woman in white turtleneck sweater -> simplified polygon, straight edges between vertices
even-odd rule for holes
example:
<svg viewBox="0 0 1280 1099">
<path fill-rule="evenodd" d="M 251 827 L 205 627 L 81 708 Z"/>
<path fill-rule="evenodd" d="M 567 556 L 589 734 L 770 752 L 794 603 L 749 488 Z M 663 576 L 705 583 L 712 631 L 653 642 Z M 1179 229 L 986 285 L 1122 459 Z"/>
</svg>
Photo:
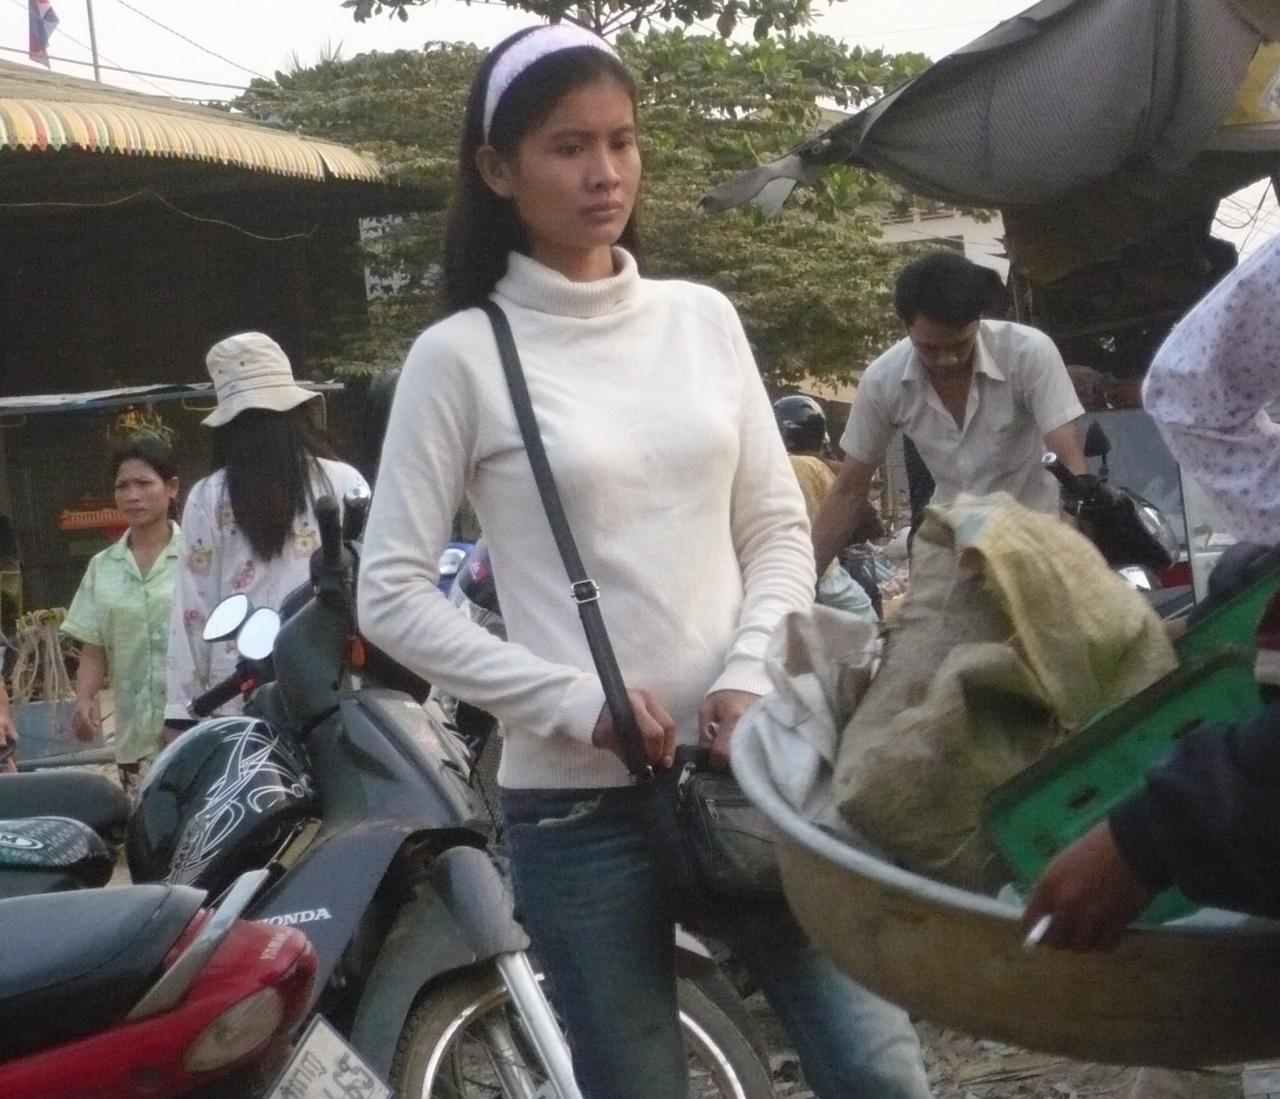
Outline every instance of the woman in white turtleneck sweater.
<svg viewBox="0 0 1280 1099">
<path fill-rule="evenodd" d="M 587 570 L 602 590 L 601 605 L 652 764 L 669 766 L 676 743 L 694 743 L 713 725 L 712 756 L 724 764 L 736 721 L 767 686 L 762 660 L 768 635 L 786 613 L 811 604 L 815 580 L 804 505 L 738 317 L 722 294 L 694 284 L 643 280 L 636 269 L 633 211 L 640 174 L 632 80 L 607 44 L 576 27 L 556 26 L 519 33 L 494 49 L 475 80 L 465 118 L 458 187 L 446 237 L 445 288 L 453 314 L 421 335 L 408 357 L 394 400 L 364 545 L 359 608 L 361 629 L 374 644 L 441 688 L 496 715 L 507 733 L 499 772 L 518 910 L 545 967 L 568 1030 L 580 1085 L 590 1099 L 681 1099 L 687 1088 L 675 997 L 672 927 L 680 906 L 661 881 L 647 787 L 632 786 L 520 436 L 488 319 L 476 305 L 492 296 L 510 320 L 556 481 Z M 915 1034 L 905 1016 L 836 973 L 787 918 L 768 934 L 730 943 L 784 1018 L 818 1096 L 926 1097 Z M 435 589 L 435 564 L 464 495 L 473 505 L 488 539 L 509 641 L 498 640 L 457 612 Z"/>
</svg>

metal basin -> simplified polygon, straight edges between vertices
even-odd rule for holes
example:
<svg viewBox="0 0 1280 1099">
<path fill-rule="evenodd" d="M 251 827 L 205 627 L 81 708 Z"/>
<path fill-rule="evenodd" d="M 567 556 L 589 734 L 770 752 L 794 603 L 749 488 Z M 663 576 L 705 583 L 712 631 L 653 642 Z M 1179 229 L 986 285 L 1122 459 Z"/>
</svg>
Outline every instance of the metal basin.
<svg viewBox="0 0 1280 1099">
<path fill-rule="evenodd" d="M 1133 928 L 1114 953 L 1079 955 L 1042 948 L 1023 949 L 1017 908 L 990 897 L 943 885 L 893 866 L 803 819 L 781 794 L 769 768 L 764 738 L 770 734 L 756 710 L 740 723 L 734 739 L 733 770 L 747 793 L 781 830 L 780 857 L 788 899 L 805 931 L 842 971 L 916 1016 L 982 1037 L 1082 1060 L 1120 1064 L 1184 1067 L 1273 1058 L 1280 1054 L 1280 924 L 1239 918 L 1226 922 Z"/>
</svg>

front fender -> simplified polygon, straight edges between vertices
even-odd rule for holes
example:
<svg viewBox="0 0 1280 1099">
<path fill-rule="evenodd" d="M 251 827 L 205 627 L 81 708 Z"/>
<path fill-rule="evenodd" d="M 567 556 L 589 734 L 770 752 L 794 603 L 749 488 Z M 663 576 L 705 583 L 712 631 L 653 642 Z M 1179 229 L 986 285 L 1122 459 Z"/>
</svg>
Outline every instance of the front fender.
<svg viewBox="0 0 1280 1099">
<path fill-rule="evenodd" d="M 432 884 L 425 886 L 417 897 L 400 911 L 380 950 L 361 996 L 350 1035 L 352 1046 L 384 1077 L 388 1072 L 402 1028 L 422 988 L 442 974 L 457 970 L 503 953 L 528 949 L 529 940 L 513 916 L 511 898 L 504 880 L 483 851 L 463 847 L 444 852 L 435 865 Z"/>
<path fill-rule="evenodd" d="M 717 964 L 711 952 L 701 941 L 677 924 L 675 930 L 675 941 L 677 972 L 679 976 L 696 980 L 710 975 L 716 972 Z"/>
</svg>

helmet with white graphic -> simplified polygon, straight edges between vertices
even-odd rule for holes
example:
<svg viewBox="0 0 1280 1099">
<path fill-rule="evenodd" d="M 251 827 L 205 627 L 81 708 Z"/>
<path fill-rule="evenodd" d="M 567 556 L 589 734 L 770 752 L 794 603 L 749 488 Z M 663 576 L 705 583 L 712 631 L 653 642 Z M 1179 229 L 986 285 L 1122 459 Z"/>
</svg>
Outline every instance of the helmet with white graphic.
<svg viewBox="0 0 1280 1099">
<path fill-rule="evenodd" d="M 144 778 L 127 834 L 126 851 L 132 881 L 161 881 L 199 886 L 216 896 L 241 872 L 262 866 L 310 813 L 316 797 L 304 751 L 293 737 L 257 718 L 237 716 L 207 720 L 184 733 L 162 752 Z"/>
</svg>

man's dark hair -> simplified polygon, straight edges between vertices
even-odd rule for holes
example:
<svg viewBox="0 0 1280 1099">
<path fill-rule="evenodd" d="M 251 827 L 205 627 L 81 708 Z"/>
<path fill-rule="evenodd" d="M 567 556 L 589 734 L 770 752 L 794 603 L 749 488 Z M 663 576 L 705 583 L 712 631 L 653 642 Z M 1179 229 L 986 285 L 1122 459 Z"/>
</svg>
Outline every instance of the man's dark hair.
<svg viewBox="0 0 1280 1099">
<path fill-rule="evenodd" d="M 989 295 L 989 282 L 983 268 L 953 250 L 937 250 L 925 254 L 912 261 L 901 270 L 895 284 L 894 305 L 903 323 L 909 327 L 921 314 L 940 324 L 962 328 L 981 318 Z"/>
</svg>

